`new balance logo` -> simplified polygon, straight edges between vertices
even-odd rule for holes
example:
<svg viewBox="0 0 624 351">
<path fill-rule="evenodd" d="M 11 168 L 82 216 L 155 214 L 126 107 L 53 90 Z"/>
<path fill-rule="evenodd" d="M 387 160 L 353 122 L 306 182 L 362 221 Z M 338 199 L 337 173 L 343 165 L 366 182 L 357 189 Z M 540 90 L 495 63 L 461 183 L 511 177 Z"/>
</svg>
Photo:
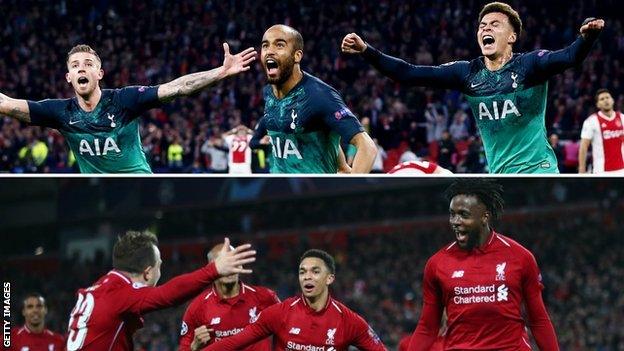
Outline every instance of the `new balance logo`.
<svg viewBox="0 0 624 351">
<path fill-rule="evenodd" d="M 459 271 L 454 271 L 451 278 L 462 278 L 464 275 L 464 271 L 462 270 L 457 270 Z"/>
<path fill-rule="evenodd" d="M 213 325 L 219 324 L 220 322 L 220 317 L 216 317 L 212 319 L 210 324 Z"/>
<path fill-rule="evenodd" d="M 294 327 L 290 329 L 289 334 L 298 335 L 300 334 L 300 328 L 298 328 Z"/>
</svg>

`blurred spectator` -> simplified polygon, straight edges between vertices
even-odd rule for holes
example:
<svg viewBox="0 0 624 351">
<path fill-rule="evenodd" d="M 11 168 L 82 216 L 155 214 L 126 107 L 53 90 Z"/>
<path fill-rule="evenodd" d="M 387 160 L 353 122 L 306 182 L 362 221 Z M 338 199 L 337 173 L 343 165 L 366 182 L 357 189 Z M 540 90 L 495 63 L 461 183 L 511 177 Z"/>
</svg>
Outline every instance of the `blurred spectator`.
<svg viewBox="0 0 624 351">
<path fill-rule="evenodd" d="M 377 154 L 375 158 L 371 172 L 372 173 L 383 173 L 383 166 L 384 162 L 387 158 L 387 154 L 381 145 L 379 145 L 378 141 L 375 137 L 373 140 L 374 141 L 377 148 Z"/>
<path fill-rule="evenodd" d="M 455 173 L 455 167 L 453 163 L 453 156 L 456 152 L 455 144 L 452 140 L 448 131 L 444 131 L 441 136 L 441 138 L 438 142 L 438 164 L 442 167 L 447 169 Z"/>
<path fill-rule="evenodd" d="M 556 157 L 558 162 L 558 168 L 560 173 L 563 173 L 565 169 L 565 165 L 564 162 L 566 158 L 565 155 L 565 150 L 563 144 L 562 146 L 559 140 L 559 136 L 555 133 L 552 133 L 549 138 L 549 141 L 550 145 L 554 151 Z"/>
</svg>

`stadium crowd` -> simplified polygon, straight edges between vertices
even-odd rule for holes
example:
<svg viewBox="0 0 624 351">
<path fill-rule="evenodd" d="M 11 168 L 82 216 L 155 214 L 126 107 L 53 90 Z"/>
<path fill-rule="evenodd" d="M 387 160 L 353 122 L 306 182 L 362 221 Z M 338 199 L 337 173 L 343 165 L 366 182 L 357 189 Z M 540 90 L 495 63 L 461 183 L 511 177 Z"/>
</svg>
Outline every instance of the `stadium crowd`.
<svg viewBox="0 0 624 351">
<path fill-rule="evenodd" d="M 26 2 L 11 0 L 3 2 L 4 21 L 0 28 L 0 91 L 8 96 L 33 100 L 70 97 L 74 94 L 64 78 L 66 52 L 76 43 L 89 43 L 102 56 L 104 73 L 103 88 L 164 83 L 185 74 L 216 67 L 222 62 L 221 42 L 227 41 L 236 53 L 249 45 L 258 47 L 262 33 L 273 23 L 286 23 L 300 30 L 305 40 L 304 69 L 337 88 L 384 152 L 383 170 L 387 171 L 401 159 L 417 156 L 436 161 L 444 167 L 457 172 L 483 172 L 486 168 L 483 148 L 466 101 L 458 92 L 419 88 L 403 88 L 377 73 L 360 59 L 339 54 L 339 43 L 344 34 L 355 31 L 379 49 L 418 64 L 440 64 L 456 60 L 470 59 L 479 55 L 475 38 L 476 20 L 481 3 L 476 1 L 420 1 L 416 3 L 386 0 L 373 3 L 361 0 L 344 2 L 322 1 L 299 1 L 271 2 L 246 0 L 230 1 L 95 1 Z M 510 1 L 522 17 L 526 30 L 515 51 L 562 48 L 573 41 L 583 19 L 589 16 L 604 16 L 607 26 L 597 45 L 580 69 L 568 71 L 553 78 L 550 85 L 546 124 L 549 134 L 559 135 L 555 144 L 562 172 L 576 172 L 578 141 L 583 120 L 595 110 L 593 95 L 598 88 L 610 88 L 616 102 L 616 110 L 621 109 L 624 99 L 622 57 L 624 50 L 624 31 L 622 18 L 612 16 L 618 1 Z M 224 172 L 222 133 L 241 123 L 253 128 L 263 110 L 262 88 L 266 79 L 259 65 L 252 70 L 193 97 L 180 100 L 150 111 L 141 118 L 141 133 L 144 149 L 155 172 Z M 5 117 L 0 120 L 0 172 L 77 172 L 75 162 L 60 134 L 52 130 L 26 126 Z"/>
<path fill-rule="evenodd" d="M 418 320 L 421 306 L 421 280 L 425 262 L 434 252 L 454 239 L 444 222 L 439 225 L 422 225 L 418 228 L 397 226 L 363 232 L 356 230 L 330 230 L 322 234 L 309 235 L 269 236 L 252 240 L 259 253 L 259 259 L 254 265 L 254 274 L 245 281 L 272 287 L 282 299 L 298 293 L 296 262 L 301 253 L 311 247 L 321 247 L 334 253 L 338 264 L 337 278 L 332 293 L 367 319 L 390 348 L 394 349 L 400 338 L 413 330 Z M 624 332 L 621 327 L 624 316 L 624 296 L 620 293 L 624 287 L 624 262 L 621 254 L 624 244 L 619 231 L 623 224 L 621 216 L 605 208 L 603 212 L 593 211 L 585 216 L 568 217 L 558 214 L 554 216 L 530 215 L 514 221 L 502 221 L 497 230 L 512 237 L 533 252 L 541 269 L 545 286 L 544 298 L 559 339 L 562 350 L 591 350 L 612 351 L 624 349 Z M 110 266 L 107 258 L 97 254 L 90 262 L 63 261 L 57 269 L 71 274 L 14 274 L 11 278 L 13 291 L 40 291 L 47 297 L 49 308 L 49 328 L 65 332 L 67 317 L 75 301 L 74 293 L 77 288 L 89 285 L 94 279 L 108 270 Z M 147 314 L 145 327 L 135 336 L 136 350 L 163 351 L 176 349 L 181 319 L 185 306 Z M 181 249 L 164 249 L 163 280 L 202 265 L 205 260 L 199 255 L 187 254 Z"/>
</svg>

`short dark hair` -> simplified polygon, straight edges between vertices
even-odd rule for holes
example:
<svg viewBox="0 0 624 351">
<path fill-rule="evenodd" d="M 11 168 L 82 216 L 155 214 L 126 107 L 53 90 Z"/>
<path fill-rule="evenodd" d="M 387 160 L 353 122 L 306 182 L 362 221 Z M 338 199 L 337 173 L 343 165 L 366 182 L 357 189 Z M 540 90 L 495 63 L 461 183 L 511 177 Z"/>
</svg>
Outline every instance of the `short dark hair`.
<svg viewBox="0 0 624 351">
<path fill-rule="evenodd" d="M 518 13 L 509 5 L 505 3 L 499 2 L 492 2 L 485 5 L 482 9 L 479 15 L 479 24 L 484 16 L 490 13 L 498 12 L 504 14 L 508 17 L 509 21 L 513 28 L 519 38 L 522 33 L 522 22 Z"/>
<path fill-rule="evenodd" d="M 325 251 L 318 249 L 310 249 L 303 254 L 300 259 L 300 263 L 306 258 L 310 257 L 317 258 L 321 259 L 325 264 L 331 274 L 335 274 L 336 269 L 335 260 L 330 254 Z"/>
<path fill-rule="evenodd" d="M 294 29 L 293 28 L 294 34 L 294 46 L 295 50 L 299 50 L 303 51 L 304 49 L 304 41 L 302 36 L 300 32 Z"/>
<path fill-rule="evenodd" d="M 75 46 L 68 52 L 67 57 L 66 63 L 69 64 L 69 62 L 70 56 L 76 53 L 83 52 L 89 53 L 94 55 L 97 59 L 101 67 L 101 60 L 97 52 L 88 45 L 82 44 L 80 44 Z"/>
<path fill-rule="evenodd" d="M 611 95 L 610 91 L 609 90 L 605 88 L 602 88 L 598 90 L 597 91 L 595 94 L 595 101 L 597 102 L 600 95 L 604 93 L 607 93 Z"/>
<path fill-rule="evenodd" d="M 503 211 L 504 201 L 502 196 L 503 190 L 502 186 L 493 180 L 477 178 L 469 178 L 465 179 L 457 179 L 447 188 L 444 194 L 447 200 L 450 201 L 457 195 L 471 195 L 476 197 L 486 208 L 491 214 L 493 219 L 499 219 Z"/>
<path fill-rule="evenodd" d="M 158 245 L 158 240 L 155 234 L 148 231 L 129 231 L 124 235 L 119 237 L 113 248 L 113 267 L 119 270 L 132 273 L 141 273 L 147 266 L 155 266 L 156 262 L 155 253 L 153 247 Z"/>
<path fill-rule="evenodd" d="M 41 294 L 37 292 L 30 292 L 23 295 L 22 302 L 22 309 L 23 307 L 24 309 L 26 300 L 30 298 L 35 298 L 40 299 L 43 301 L 43 305 L 46 306 L 45 299 L 42 294 Z"/>
</svg>

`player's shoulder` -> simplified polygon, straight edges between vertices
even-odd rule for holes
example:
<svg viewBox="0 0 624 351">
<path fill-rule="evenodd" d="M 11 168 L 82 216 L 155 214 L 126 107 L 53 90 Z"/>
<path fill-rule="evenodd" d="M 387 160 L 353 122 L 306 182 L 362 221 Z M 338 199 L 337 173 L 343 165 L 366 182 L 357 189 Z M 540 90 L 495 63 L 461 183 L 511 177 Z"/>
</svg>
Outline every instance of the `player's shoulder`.
<svg viewBox="0 0 624 351">
<path fill-rule="evenodd" d="M 595 112 L 586 117 L 584 121 L 583 122 L 583 126 L 599 126 L 598 114 Z"/>
<path fill-rule="evenodd" d="M 47 99 L 36 101 L 28 101 L 31 103 L 35 103 L 43 105 L 45 105 L 46 108 L 56 110 L 66 110 L 70 108 L 73 104 L 76 99 L 74 96 L 73 98 L 55 99 Z"/>
<path fill-rule="evenodd" d="M 291 309 L 299 307 L 304 306 L 304 302 L 300 296 L 294 296 L 286 299 L 279 304 L 283 308 L 287 309 Z"/>
<path fill-rule="evenodd" d="M 362 316 L 345 305 L 339 301 L 332 298 L 329 303 L 328 309 L 332 312 L 332 319 L 337 319 L 342 320 L 342 323 L 351 330 L 365 330 L 369 328 L 368 324 Z"/>
<path fill-rule="evenodd" d="M 194 298 L 193 298 L 189 304 L 187 309 L 197 308 L 202 305 L 203 305 L 216 295 L 216 293 L 212 286 L 210 286 L 203 291 Z"/>
<path fill-rule="evenodd" d="M 48 329 L 45 329 L 44 332 L 47 336 L 53 339 L 58 342 L 63 342 L 65 339 L 63 335 L 59 333 L 57 333 Z"/>
<path fill-rule="evenodd" d="M 247 292 L 252 294 L 256 296 L 261 300 L 264 300 L 271 299 L 276 296 L 276 293 L 271 289 L 263 286 L 246 284 L 247 283 L 241 283 L 242 286 Z"/>
<path fill-rule="evenodd" d="M 533 254 L 529 250 L 519 243 L 513 239 L 500 233 L 494 232 L 493 235 L 493 239 L 500 248 L 509 250 L 513 252 L 514 254 L 519 255 L 525 258 L 533 258 Z"/>
<path fill-rule="evenodd" d="M 440 248 L 430 257 L 429 261 L 432 262 L 437 262 L 437 261 L 445 259 L 445 257 L 452 256 L 457 253 L 462 252 L 458 245 L 456 241 L 453 241 L 446 244 Z"/>
<path fill-rule="evenodd" d="M 22 334 L 23 333 L 27 332 L 25 326 L 16 326 L 11 328 L 11 332 L 13 336 L 17 336 Z"/>
<path fill-rule="evenodd" d="M 269 98 L 273 98 L 273 94 L 271 85 L 269 84 L 268 84 L 263 87 L 262 92 L 263 97 L 265 100 Z"/>
<path fill-rule="evenodd" d="M 140 287 L 135 284 L 133 284 L 129 277 L 127 277 L 123 274 L 115 270 L 112 270 L 107 273 L 101 277 L 92 285 L 88 287 L 79 289 L 78 292 L 81 293 L 91 293 L 95 296 L 103 296 L 109 293 L 114 292 L 118 290 L 122 290 L 136 288 Z"/>
<path fill-rule="evenodd" d="M 478 66 L 482 61 L 482 57 L 480 57 L 470 60 L 457 60 L 451 61 L 441 64 L 440 63 L 440 67 L 448 67 L 461 70 L 465 70 L 469 69 L 474 66 Z"/>
<path fill-rule="evenodd" d="M 303 77 L 304 81 L 301 83 L 308 94 L 313 94 L 313 96 L 323 97 L 329 94 L 339 94 L 337 90 L 333 87 L 319 78 L 307 72 L 303 72 Z"/>
<path fill-rule="evenodd" d="M 480 56 L 473 59 L 466 61 L 465 60 L 459 61 L 455 61 L 447 63 L 448 66 L 453 65 L 453 67 L 467 70 L 471 73 L 474 73 L 480 71 L 485 68 L 484 57 Z"/>
</svg>

